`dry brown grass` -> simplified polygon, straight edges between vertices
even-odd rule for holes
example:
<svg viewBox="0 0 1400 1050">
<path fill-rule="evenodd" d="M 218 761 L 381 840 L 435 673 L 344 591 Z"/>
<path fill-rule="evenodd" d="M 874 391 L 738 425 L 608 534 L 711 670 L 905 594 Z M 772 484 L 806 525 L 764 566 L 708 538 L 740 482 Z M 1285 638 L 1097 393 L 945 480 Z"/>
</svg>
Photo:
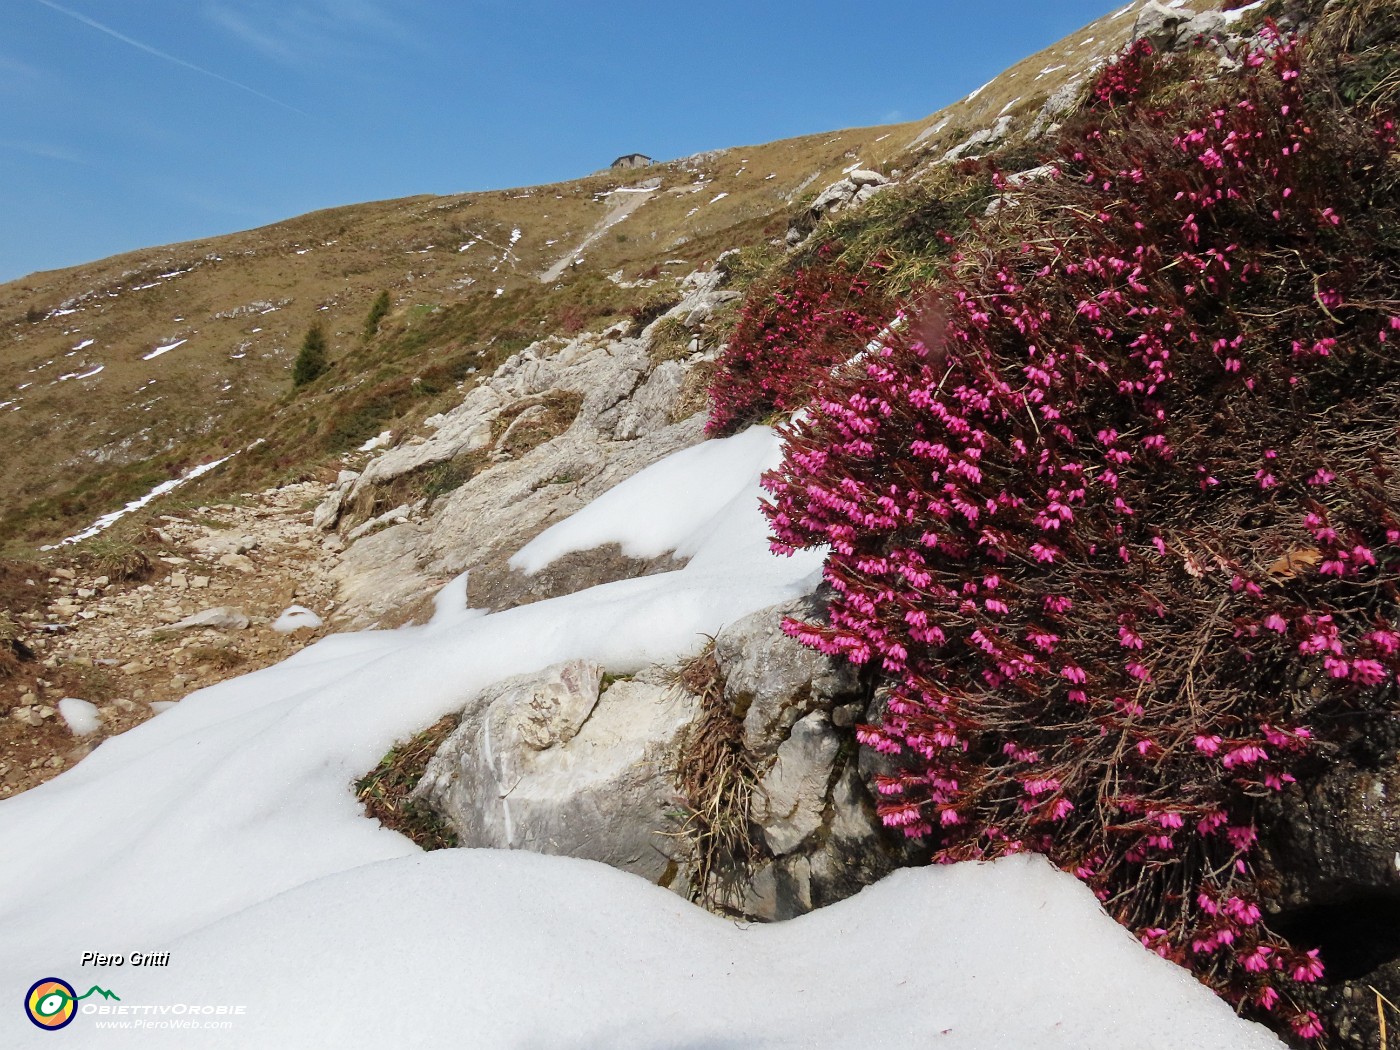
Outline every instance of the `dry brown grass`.
<svg viewBox="0 0 1400 1050">
<path fill-rule="evenodd" d="M 429 760 L 458 724 L 456 715 L 448 715 L 406 741 L 397 744 L 381 760 L 377 766 L 354 784 L 356 796 L 365 808 L 366 814 L 392 830 L 398 831 L 426 850 L 457 847 L 457 834 L 425 804 L 405 801 L 421 779 Z"/>
<path fill-rule="evenodd" d="M 78 556 L 78 563 L 95 576 L 107 576 L 113 582 L 129 582 L 147 580 L 154 573 L 154 565 L 150 553 L 142 541 L 147 538 L 136 539 L 127 536 L 102 534 L 82 543 Z"/>
<path fill-rule="evenodd" d="M 189 658 L 196 664 L 207 664 L 220 671 L 229 671 L 247 662 L 247 656 L 231 646 L 208 645 L 210 646 L 193 646 L 188 650 Z"/>
<path fill-rule="evenodd" d="M 753 832 L 751 812 L 754 789 L 762 772 L 742 745 L 742 719 L 724 702 L 721 676 L 712 640 L 705 649 L 677 672 L 675 683 L 700 698 L 700 713 L 685 733 L 678 761 L 675 785 L 686 802 L 686 818 L 678 836 L 688 844 L 696 864 L 690 897 L 710 911 L 724 912 L 737 897 L 736 891 L 760 854 Z"/>
</svg>

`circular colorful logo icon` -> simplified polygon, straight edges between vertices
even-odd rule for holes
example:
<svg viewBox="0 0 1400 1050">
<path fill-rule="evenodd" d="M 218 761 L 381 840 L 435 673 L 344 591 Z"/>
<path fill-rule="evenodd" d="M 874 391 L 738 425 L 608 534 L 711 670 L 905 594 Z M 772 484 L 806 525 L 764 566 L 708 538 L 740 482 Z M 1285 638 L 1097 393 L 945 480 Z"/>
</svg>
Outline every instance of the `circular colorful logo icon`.
<svg viewBox="0 0 1400 1050">
<path fill-rule="evenodd" d="M 71 1023 L 76 1013 L 76 992 L 68 982 L 58 978 L 50 977 L 42 979 L 31 986 L 25 997 L 26 1014 L 35 1025 L 45 1030 L 57 1030 Z"/>
</svg>

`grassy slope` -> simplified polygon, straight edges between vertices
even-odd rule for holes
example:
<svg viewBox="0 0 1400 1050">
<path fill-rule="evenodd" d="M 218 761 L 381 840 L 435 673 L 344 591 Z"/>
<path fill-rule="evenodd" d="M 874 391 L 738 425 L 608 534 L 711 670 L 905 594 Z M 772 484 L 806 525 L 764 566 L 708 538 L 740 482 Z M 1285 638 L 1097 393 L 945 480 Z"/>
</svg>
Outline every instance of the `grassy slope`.
<svg viewBox="0 0 1400 1050">
<path fill-rule="evenodd" d="M 269 443 L 203 483 L 207 488 L 251 484 L 308 471 L 386 424 L 410 422 L 460 397 L 463 385 L 533 339 L 575 326 L 599 327 L 725 249 L 780 238 L 800 204 L 856 164 L 887 171 L 930 159 L 1006 111 L 1023 131 L 1044 99 L 1076 72 L 1124 43 L 1132 15 L 1109 16 L 1009 70 L 981 91 L 919 122 L 880 128 L 853 129 L 710 153 L 663 165 L 529 189 L 377 202 L 325 210 L 256 230 L 122 255 L 79 267 L 33 275 L 0 287 L 0 403 L 0 458 L 0 549 L 32 552 L 186 468 L 262 437 Z M 615 205 L 608 191 L 660 178 L 658 191 L 631 215 L 590 242 L 580 263 L 547 286 L 537 276 L 584 241 Z M 289 369 L 302 335 L 313 320 L 324 323 L 337 366 L 297 396 L 289 396 Z M 390 290 L 395 308 L 372 343 L 361 340 L 362 320 L 379 289 Z M 605 278 L 620 271 L 622 279 L 656 278 L 656 289 L 625 289 Z M 186 343 L 149 361 L 144 356 L 179 339 Z"/>
</svg>

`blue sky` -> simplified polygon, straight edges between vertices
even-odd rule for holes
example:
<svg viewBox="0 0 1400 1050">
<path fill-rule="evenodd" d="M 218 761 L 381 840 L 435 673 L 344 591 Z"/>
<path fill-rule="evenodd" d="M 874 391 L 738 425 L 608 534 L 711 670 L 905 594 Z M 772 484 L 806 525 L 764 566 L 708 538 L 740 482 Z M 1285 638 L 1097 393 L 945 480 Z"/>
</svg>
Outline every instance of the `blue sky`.
<svg viewBox="0 0 1400 1050">
<path fill-rule="evenodd" d="M 0 281 L 143 247 L 249 228 L 328 206 L 411 195 L 509 187 L 585 176 L 623 152 L 642 151 L 658 159 L 844 127 L 916 119 L 963 95 L 1014 62 L 1112 9 L 1102 0 L 1022 0 L 763 3 L 492 0 L 0 0 L 0 181 Z"/>
</svg>

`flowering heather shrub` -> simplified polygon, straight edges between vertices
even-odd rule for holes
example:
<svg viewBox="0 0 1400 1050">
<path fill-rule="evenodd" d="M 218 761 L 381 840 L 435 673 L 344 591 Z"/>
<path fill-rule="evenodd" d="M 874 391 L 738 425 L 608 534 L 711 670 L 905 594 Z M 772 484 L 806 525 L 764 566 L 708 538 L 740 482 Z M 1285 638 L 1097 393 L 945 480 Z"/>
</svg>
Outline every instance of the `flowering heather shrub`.
<svg viewBox="0 0 1400 1050">
<path fill-rule="evenodd" d="M 1244 1011 L 1304 1038 L 1322 1035 L 1322 1022 L 1299 1004 L 1302 987 L 1323 975 L 1318 951 L 1288 943 L 1264 922 L 1254 860 L 1257 805 L 1395 712 L 1400 661 L 1400 457 L 1395 438 L 1400 409 L 1400 238 L 1388 137 L 1305 89 L 1296 45 L 1275 39 L 1273 54 L 1248 54 L 1243 76 L 1175 91 L 1171 113 L 1130 102 L 1064 141 L 1060 178 L 1024 190 L 1016 242 L 974 242 L 907 334 L 837 372 L 787 434 L 785 463 L 766 479 L 775 551 L 829 544 L 825 576 L 834 593 L 827 626 L 789 622 L 788 632 L 821 651 L 878 669 L 886 683 L 878 723 L 858 729 L 859 740 L 887 756 L 877 783 L 884 823 L 927 842 L 939 863 L 1037 850 L 1080 878 L 1147 947 L 1186 966 Z M 1149 76 L 1171 75 L 1165 60 Z"/>
<path fill-rule="evenodd" d="M 1110 107 L 1131 102 L 1137 99 L 1155 63 L 1154 51 L 1150 42 L 1144 37 L 1133 43 L 1120 58 L 1104 67 L 1097 77 L 1090 93 L 1094 107 Z"/>
<path fill-rule="evenodd" d="M 710 389 L 712 412 L 706 431 L 712 435 L 731 434 L 778 411 L 789 412 L 807 402 L 825 371 L 856 354 L 879 331 L 886 317 L 886 303 L 868 280 L 826 260 L 831 252 L 824 251 L 817 265 L 797 271 L 766 295 L 750 295 L 734 334 L 718 361 L 719 368 Z"/>
</svg>

